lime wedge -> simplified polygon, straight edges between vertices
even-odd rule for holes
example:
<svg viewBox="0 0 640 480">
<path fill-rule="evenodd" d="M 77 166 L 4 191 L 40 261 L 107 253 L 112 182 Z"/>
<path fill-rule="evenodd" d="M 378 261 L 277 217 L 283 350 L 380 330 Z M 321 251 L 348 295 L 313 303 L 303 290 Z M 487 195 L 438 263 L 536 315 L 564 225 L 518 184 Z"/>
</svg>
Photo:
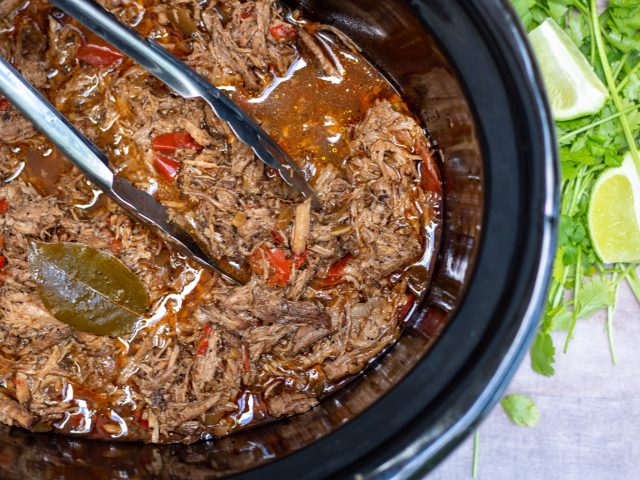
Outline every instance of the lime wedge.
<svg viewBox="0 0 640 480">
<path fill-rule="evenodd" d="M 636 169 L 631 155 L 627 155 L 620 167 L 605 170 L 597 180 L 592 191 L 588 214 L 588 221 L 590 234 L 595 251 L 604 263 L 623 263 L 640 261 L 640 178 Z"/>
<path fill-rule="evenodd" d="M 601 110 L 609 95 L 607 88 L 597 76 L 585 57 L 568 35 L 563 31 L 553 19 L 549 18 L 530 33 L 529 37 L 541 69 L 555 119 L 564 121 L 590 114 L 594 114 Z"/>
</svg>

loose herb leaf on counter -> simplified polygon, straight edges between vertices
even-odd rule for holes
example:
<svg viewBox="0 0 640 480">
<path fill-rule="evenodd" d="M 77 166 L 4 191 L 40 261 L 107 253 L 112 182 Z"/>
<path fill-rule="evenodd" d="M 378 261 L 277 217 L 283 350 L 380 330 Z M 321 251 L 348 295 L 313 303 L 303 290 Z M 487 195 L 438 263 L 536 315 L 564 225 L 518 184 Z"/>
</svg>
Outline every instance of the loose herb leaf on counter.
<svg viewBox="0 0 640 480">
<path fill-rule="evenodd" d="M 511 421 L 516 425 L 526 427 L 534 427 L 539 421 L 539 412 L 537 407 L 533 401 L 528 396 L 517 394 L 512 394 L 503 398 L 501 402 L 501 406 Z"/>
<path fill-rule="evenodd" d="M 32 241 L 29 246 L 28 260 L 32 277 L 37 284 L 40 296 L 45 306 L 55 318 L 81 331 L 99 335 L 124 336 L 131 333 L 136 322 L 145 312 L 149 304 L 149 299 L 145 287 L 137 277 L 116 257 L 88 246 L 75 243 L 47 243 Z"/>
</svg>

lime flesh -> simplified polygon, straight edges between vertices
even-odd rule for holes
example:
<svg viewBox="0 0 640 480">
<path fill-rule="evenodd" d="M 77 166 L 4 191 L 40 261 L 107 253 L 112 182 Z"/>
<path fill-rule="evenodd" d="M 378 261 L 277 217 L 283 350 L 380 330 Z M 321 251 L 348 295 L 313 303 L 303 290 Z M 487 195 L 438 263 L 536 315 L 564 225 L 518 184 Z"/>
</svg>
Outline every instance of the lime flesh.
<svg viewBox="0 0 640 480">
<path fill-rule="evenodd" d="M 568 35 L 560 28 L 554 20 L 549 18 L 530 33 L 529 37 L 541 70 L 555 119 L 564 121 L 590 114 L 594 114 L 601 110 L 609 96 L 607 88 L 597 76 L 585 57 Z"/>
<path fill-rule="evenodd" d="M 606 170 L 597 181 L 592 192 L 588 215 L 589 228 L 594 249 L 604 263 L 634 263 L 640 260 L 640 179 L 630 154 L 625 159 L 621 167 Z"/>
</svg>

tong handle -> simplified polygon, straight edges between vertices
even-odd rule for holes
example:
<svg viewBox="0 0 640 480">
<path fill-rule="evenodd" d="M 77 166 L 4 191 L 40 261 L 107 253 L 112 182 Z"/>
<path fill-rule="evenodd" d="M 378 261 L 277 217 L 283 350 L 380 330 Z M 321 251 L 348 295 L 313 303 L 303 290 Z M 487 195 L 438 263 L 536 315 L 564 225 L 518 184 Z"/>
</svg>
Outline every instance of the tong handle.
<svg viewBox="0 0 640 480">
<path fill-rule="evenodd" d="M 14 105 L 42 132 L 46 135 L 59 150 L 68 158 L 73 159 L 74 163 L 83 171 L 91 181 L 103 190 L 112 190 L 114 175 L 108 167 L 108 158 L 90 142 L 40 93 L 22 77 L 20 73 L 6 60 L 0 56 L 0 92 Z"/>
</svg>

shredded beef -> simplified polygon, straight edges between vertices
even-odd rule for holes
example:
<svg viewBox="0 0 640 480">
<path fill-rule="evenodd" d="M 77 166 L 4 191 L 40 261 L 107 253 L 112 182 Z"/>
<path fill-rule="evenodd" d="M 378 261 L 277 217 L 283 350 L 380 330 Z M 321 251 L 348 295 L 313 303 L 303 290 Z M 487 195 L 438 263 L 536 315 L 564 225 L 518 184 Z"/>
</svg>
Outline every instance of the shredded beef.
<svg viewBox="0 0 640 480">
<path fill-rule="evenodd" d="M 330 323 L 330 319 L 323 306 L 320 303 L 311 301 L 292 301 L 284 299 L 275 291 L 264 293 L 259 290 L 253 294 L 258 298 L 255 303 L 256 315 L 264 324 L 285 323 L 308 323 L 313 325 L 326 326 Z"/>
<path fill-rule="evenodd" d="M 202 102 L 180 98 L 131 61 L 96 75 L 94 69 L 75 58 L 78 47 L 85 39 L 78 29 L 47 14 L 43 25 L 22 26 L 11 34 L 0 35 L 0 47 L 35 86 L 53 95 L 52 101 L 91 139 L 104 146 L 115 168 L 138 187 L 153 190 L 174 214 L 186 216 L 210 254 L 250 265 L 254 274 L 247 285 L 236 286 L 187 262 L 147 228 L 131 220 L 113 203 L 101 197 L 94 208 L 84 208 L 94 193 L 77 169 L 63 169 L 55 194 L 35 189 L 24 175 L 0 186 L 0 197 L 9 207 L 0 217 L 0 254 L 6 261 L 0 275 L 0 422 L 29 428 L 38 423 L 49 425 L 78 417 L 79 401 L 97 412 L 102 430 L 88 433 L 100 437 L 119 428 L 103 405 L 128 416 L 129 438 L 152 442 L 195 441 L 210 433 L 218 437 L 239 429 L 244 397 L 252 391 L 255 412 L 276 417 L 303 412 L 319 403 L 308 373 L 313 369 L 324 381 L 335 382 L 358 373 L 401 334 L 400 312 L 409 299 L 406 282 L 391 277 L 420 257 L 427 209 L 419 210 L 428 199 L 420 184 L 419 163 L 431 161 L 423 130 L 413 118 L 389 100 L 378 99 L 350 131 L 349 153 L 342 163 L 326 164 L 312 180 L 324 209 L 316 211 L 259 160 Z M 324 75 L 341 75 L 321 39 L 301 24 L 292 24 L 276 0 L 208 2 L 146 1 L 159 37 L 177 38 L 174 8 L 186 9 L 199 32 L 169 45 L 212 83 L 237 86 L 246 95 L 258 95 L 274 74 L 283 75 L 301 52 L 311 55 Z M 27 261 L 28 241 L 83 243 L 115 255 L 142 280 L 158 318 L 149 313 L 132 339 L 119 339 L 80 332 L 56 320 L 42 304 Z M 196 142 L 174 154 L 181 164 L 174 186 L 159 185 L 149 180 L 157 155 L 153 139 L 178 130 L 185 132 Z M 38 149 L 47 143 L 12 107 L 0 119 L 1 174 L 8 177 L 12 145 Z M 100 1 L 123 21 L 133 25 L 140 12 L 136 2 Z M 7 15 L 24 2 L 0 1 L 0 14 Z M 331 273 L 341 261 L 344 265 L 338 279 Z M 44 5 L 36 0 L 28 8 Z"/>
<path fill-rule="evenodd" d="M 26 0 L 3 0 L 0 4 L 0 16 L 5 17 L 13 12 L 20 6 L 25 3 Z"/>
<path fill-rule="evenodd" d="M 0 141 L 9 144 L 23 143 L 34 137 L 36 134 L 36 130 L 30 122 L 19 114 L 17 110 L 11 108 L 11 110 L 3 113 L 0 117 Z"/>
<path fill-rule="evenodd" d="M 277 417 L 284 415 L 289 415 L 293 413 L 301 413 L 307 411 L 318 403 L 316 399 L 310 397 L 302 393 L 295 394 L 289 393 L 283 393 L 270 399 L 268 403 L 269 412 L 272 416 Z"/>
<path fill-rule="evenodd" d="M 36 419 L 28 410 L 23 407 L 17 402 L 4 394 L 0 393 L 0 422 L 10 425 L 18 425 L 24 428 L 30 428 L 35 423 Z"/>
</svg>

